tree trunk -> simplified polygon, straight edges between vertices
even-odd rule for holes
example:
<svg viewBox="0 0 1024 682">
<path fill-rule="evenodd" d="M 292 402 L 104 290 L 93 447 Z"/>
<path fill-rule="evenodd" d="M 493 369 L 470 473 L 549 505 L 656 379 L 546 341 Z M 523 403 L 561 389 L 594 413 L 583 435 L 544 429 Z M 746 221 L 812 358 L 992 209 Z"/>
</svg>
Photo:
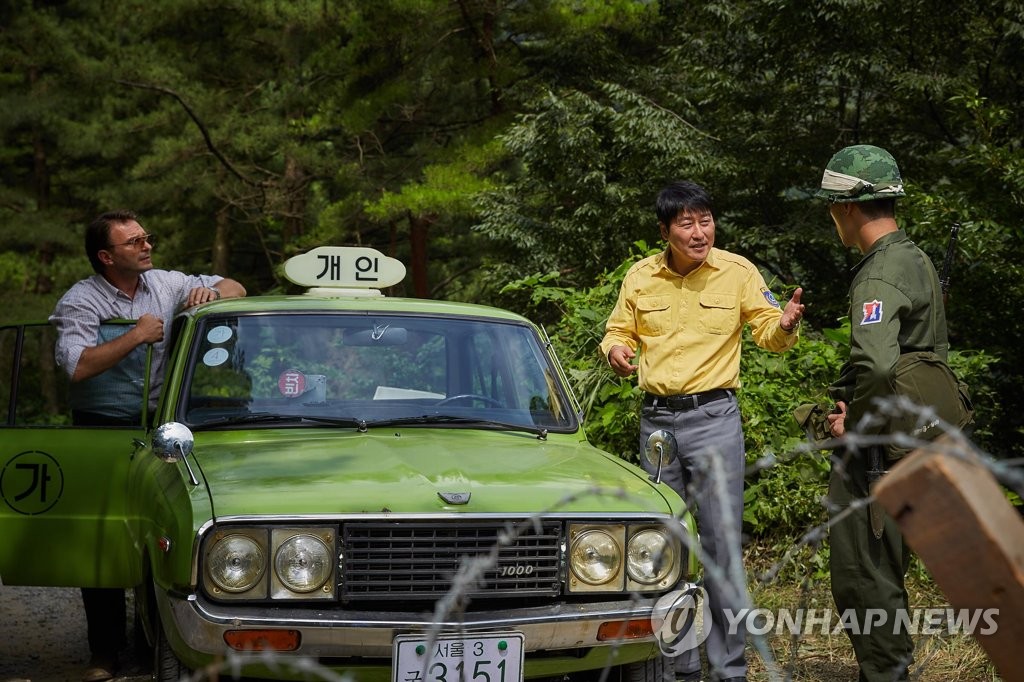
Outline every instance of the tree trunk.
<svg viewBox="0 0 1024 682">
<path fill-rule="evenodd" d="M 212 264 L 212 272 L 222 276 L 229 276 L 230 244 L 230 226 L 228 213 L 230 209 L 226 206 L 216 213 L 216 224 L 211 258 Z"/>
<path fill-rule="evenodd" d="M 411 266 L 414 296 L 418 298 L 430 298 L 430 292 L 427 271 L 428 260 L 427 251 L 427 237 L 430 220 L 426 217 L 409 215 L 410 228 Z"/>
</svg>

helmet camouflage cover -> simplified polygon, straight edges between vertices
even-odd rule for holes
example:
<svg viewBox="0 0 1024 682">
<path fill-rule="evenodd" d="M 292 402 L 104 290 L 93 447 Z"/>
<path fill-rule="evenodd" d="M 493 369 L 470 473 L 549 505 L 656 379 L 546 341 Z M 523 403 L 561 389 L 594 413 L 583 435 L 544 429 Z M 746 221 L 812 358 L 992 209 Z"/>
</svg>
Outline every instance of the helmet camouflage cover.
<svg viewBox="0 0 1024 682">
<path fill-rule="evenodd" d="M 902 179 L 896 162 L 890 153 L 879 147 L 871 145 L 856 145 L 847 147 L 834 154 L 826 167 L 817 196 L 833 202 L 857 202 L 905 196 Z"/>
</svg>

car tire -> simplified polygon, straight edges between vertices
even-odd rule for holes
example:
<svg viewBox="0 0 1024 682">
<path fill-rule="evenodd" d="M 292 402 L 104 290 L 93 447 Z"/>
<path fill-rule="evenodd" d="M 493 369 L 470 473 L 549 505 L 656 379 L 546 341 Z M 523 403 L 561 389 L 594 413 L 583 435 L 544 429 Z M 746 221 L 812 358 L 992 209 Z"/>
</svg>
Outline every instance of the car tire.
<svg viewBox="0 0 1024 682">
<path fill-rule="evenodd" d="M 671 662 L 667 657 L 659 654 L 652 659 L 625 664 L 620 667 L 622 682 L 675 682 L 675 676 Z"/>
<path fill-rule="evenodd" d="M 155 641 L 153 649 L 153 677 L 156 682 L 178 682 L 191 676 L 191 671 L 181 663 L 171 648 L 159 617 L 154 619 Z"/>
</svg>

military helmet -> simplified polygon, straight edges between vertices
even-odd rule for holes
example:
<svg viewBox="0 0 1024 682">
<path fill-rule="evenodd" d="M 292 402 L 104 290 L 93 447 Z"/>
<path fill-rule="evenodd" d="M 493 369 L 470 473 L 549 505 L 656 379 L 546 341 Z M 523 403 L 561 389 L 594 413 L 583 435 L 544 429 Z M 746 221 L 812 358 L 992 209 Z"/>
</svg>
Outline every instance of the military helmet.
<svg viewBox="0 0 1024 682">
<path fill-rule="evenodd" d="M 896 162 L 890 153 L 879 147 L 871 145 L 853 145 L 845 148 L 834 154 L 826 167 L 821 183 L 821 187 L 816 196 L 827 199 L 832 203 L 866 201 L 905 196 L 902 179 Z"/>
</svg>

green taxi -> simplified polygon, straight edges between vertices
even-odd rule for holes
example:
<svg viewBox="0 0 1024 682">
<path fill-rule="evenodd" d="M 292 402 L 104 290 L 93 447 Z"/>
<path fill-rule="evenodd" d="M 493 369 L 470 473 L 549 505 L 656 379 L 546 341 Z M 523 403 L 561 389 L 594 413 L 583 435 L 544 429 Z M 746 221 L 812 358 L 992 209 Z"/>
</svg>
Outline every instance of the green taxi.
<svg viewBox="0 0 1024 682">
<path fill-rule="evenodd" d="M 638 468 L 587 443 L 577 405 L 543 331 L 518 314 L 476 305 L 386 297 L 380 291 L 404 276 L 402 263 L 371 249 L 321 247 L 288 262 L 286 274 L 307 293 L 216 301 L 184 311 L 174 321 L 161 397 L 154 413 L 145 406 L 146 381 L 140 380 L 141 421 L 138 427 L 71 427 L 66 376 L 53 364 L 54 329 L 45 323 L 0 325 L 0 430 L 0 583 L 11 585 L 121 587 L 134 589 L 138 620 L 154 651 L 154 678 L 173 681 L 189 674 L 280 679 L 335 679 L 342 673 L 356 680 L 509 682 L 609 670 L 615 679 L 660 680 L 666 671 L 651 616 L 659 598 L 690 585 L 694 526 L 678 496 Z"/>
</svg>

